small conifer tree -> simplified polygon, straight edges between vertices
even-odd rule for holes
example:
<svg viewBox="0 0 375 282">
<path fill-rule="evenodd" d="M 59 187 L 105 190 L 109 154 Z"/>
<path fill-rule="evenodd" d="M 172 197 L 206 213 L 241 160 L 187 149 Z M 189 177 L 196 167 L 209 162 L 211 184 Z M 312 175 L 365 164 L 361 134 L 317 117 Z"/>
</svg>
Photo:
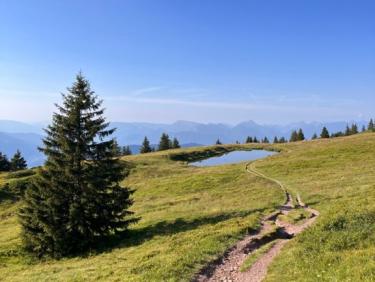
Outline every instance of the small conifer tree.
<svg viewBox="0 0 375 282">
<path fill-rule="evenodd" d="M 131 189 L 119 186 L 125 175 L 124 166 L 114 154 L 114 139 L 109 138 L 115 129 L 108 129 L 109 125 L 103 116 L 102 102 L 97 97 L 91 89 L 89 82 L 79 73 L 74 84 L 68 90 L 68 94 L 63 94 L 63 103 L 54 114 L 52 124 L 48 126 L 41 150 L 47 157 L 44 167 L 40 169 L 32 184 L 26 191 L 24 204 L 19 213 L 22 230 L 22 239 L 25 249 L 39 256 L 48 255 L 54 257 L 60 257 L 86 250 L 94 245 L 100 239 L 111 234 L 126 230 L 129 224 L 136 220 L 128 217 L 132 214 L 127 208 L 132 205 Z"/>
<path fill-rule="evenodd" d="M 221 139 L 217 139 L 216 143 L 214 144 L 218 145 L 222 145 L 221 141 L 219 140 Z"/>
<path fill-rule="evenodd" d="M 312 137 L 312 140 L 314 140 L 318 138 L 317 134 L 315 132 Z"/>
<path fill-rule="evenodd" d="M 349 125 L 347 125 L 345 131 L 345 136 L 347 136 L 351 135 L 351 127 L 350 129 Z"/>
<path fill-rule="evenodd" d="M 128 155 L 132 155 L 132 150 L 131 152 L 130 146 L 124 146 L 122 149 L 122 155 L 126 156 Z"/>
<path fill-rule="evenodd" d="M 172 143 L 168 135 L 169 134 L 163 133 L 161 136 L 158 148 L 159 151 L 167 150 L 171 148 L 171 145 Z"/>
<path fill-rule="evenodd" d="M 172 144 L 172 148 L 177 149 L 181 147 L 177 138 L 173 138 Z"/>
<path fill-rule="evenodd" d="M 296 130 L 293 130 L 291 134 L 290 141 L 290 142 L 294 142 L 298 141 L 298 134 Z"/>
<path fill-rule="evenodd" d="M 371 118 L 368 125 L 368 130 L 370 131 L 374 131 L 375 129 L 374 122 L 372 118 Z"/>
<path fill-rule="evenodd" d="M 253 142 L 255 143 L 259 143 L 259 141 L 256 136 L 253 138 Z"/>
<path fill-rule="evenodd" d="M 358 128 L 357 124 L 353 123 L 351 127 L 350 131 L 352 135 L 354 134 L 358 134 Z"/>
<path fill-rule="evenodd" d="M 323 138 L 329 138 L 330 136 L 327 128 L 325 127 L 323 127 L 320 137 Z"/>
<path fill-rule="evenodd" d="M 9 171 L 11 167 L 10 163 L 6 155 L 0 152 L 0 171 Z"/>
<path fill-rule="evenodd" d="M 10 162 L 10 169 L 13 171 L 22 170 L 27 168 L 27 164 L 26 160 L 22 157 L 21 153 L 18 149 L 17 151 L 12 158 Z"/>
<path fill-rule="evenodd" d="M 113 144 L 113 154 L 116 156 L 121 156 L 122 154 L 122 149 L 119 145 L 116 139 L 114 139 Z"/>
<path fill-rule="evenodd" d="M 140 151 L 141 154 L 146 153 L 152 152 L 153 151 L 150 145 L 150 143 L 147 137 L 145 136 L 141 146 Z"/>
<path fill-rule="evenodd" d="M 279 143 L 279 140 L 277 136 L 275 136 L 273 142 L 273 143 L 277 144 L 275 143 Z"/>
<path fill-rule="evenodd" d="M 297 139 L 298 141 L 302 141 L 305 140 L 305 137 L 302 129 L 300 128 L 298 131 L 297 135 Z"/>
<path fill-rule="evenodd" d="M 253 141 L 252 137 L 248 136 L 246 139 L 245 143 L 252 143 Z"/>
</svg>

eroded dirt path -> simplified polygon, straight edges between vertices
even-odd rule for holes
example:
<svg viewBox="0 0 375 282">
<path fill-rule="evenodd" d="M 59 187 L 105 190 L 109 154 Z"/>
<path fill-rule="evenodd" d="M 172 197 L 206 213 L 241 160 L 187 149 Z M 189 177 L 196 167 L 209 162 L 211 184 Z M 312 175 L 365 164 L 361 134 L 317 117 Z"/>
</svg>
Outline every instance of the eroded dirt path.
<svg viewBox="0 0 375 282">
<path fill-rule="evenodd" d="M 306 206 L 298 194 L 296 206 L 293 203 L 293 198 L 281 182 L 265 175 L 256 169 L 254 162 L 246 164 L 246 171 L 275 183 L 284 191 L 286 198 L 284 205 L 280 206 L 277 211 L 267 216 L 261 220 L 261 227 L 256 233 L 247 235 L 235 245 L 226 251 L 223 256 L 207 265 L 193 280 L 198 282 L 219 281 L 235 281 L 258 282 L 263 280 L 266 276 L 268 267 L 272 261 L 280 252 L 282 248 L 289 240 L 312 224 L 319 214 L 319 212 Z M 310 218 L 306 219 L 302 224 L 292 224 L 279 219 L 279 215 L 286 215 L 297 207 L 301 207 L 311 214 Z M 245 272 L 241 272 L 240 269 L 248 256 L 265 244 L 277 240 L 273 246 L 264 254 Z"/>
</svg>

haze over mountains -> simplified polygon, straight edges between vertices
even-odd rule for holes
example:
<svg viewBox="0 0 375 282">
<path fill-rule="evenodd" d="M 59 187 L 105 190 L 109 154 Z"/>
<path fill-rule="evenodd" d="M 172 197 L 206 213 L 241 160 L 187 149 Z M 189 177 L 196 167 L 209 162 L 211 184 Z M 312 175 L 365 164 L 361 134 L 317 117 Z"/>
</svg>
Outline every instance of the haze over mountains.
<svg viewBox="0 0 375 282">
<path fill-rule="evenodd" d="M 171 124 L 140 123 L 134 122 L 114 122 L 110 125 L 117 128 L 115 135 L 120 145 L 130 145 L 133 153 L 138 153 L 139 146 L 146 135 L 152 144 L 157 144 L 162 133 L 166 132 L 172 137 L 176 137 L 184 147 L 198 145 L 208 145 L 213 144 L 218 138 L 224 143 L 233 143 L 237 141 L 243 142 L 246 136 L 255 136 L 258 138 L 268 137 L 271 141 L 274 136 L 289 138 L 292 130 L 302 128 L 305 134 L 306 138 L 310 138 L 315 133 L 319 134 L 323 126 L 326 126 L 330 132 L 334 132 L 344 130 L 348 122 L 341 121 L 337 122 L 329 122 L 325 123 L 317 122 L 308 123 L 302 122 L 283 125 L 264 125 L 251 121 L 242 122 L 236 125 L 231 125 L 220 123 L 210 123 L 206 124 L 187 121 L 178 121 Z M 14 121 L 4 120 L 0 120 L 0 151 L 11 157 L 19 148 L 28 162 L 29 166 L 34 166 L 41 165 L 44 160 L 44 156 L 38 151 L 37 147 L 41 145 L 41 139 L 43 135 L 43 128 L 46 125 L 41 123 L 30 124 Z M 360 126 L 367 125 L 367 121 L 354 121 Z"/>
</svg>

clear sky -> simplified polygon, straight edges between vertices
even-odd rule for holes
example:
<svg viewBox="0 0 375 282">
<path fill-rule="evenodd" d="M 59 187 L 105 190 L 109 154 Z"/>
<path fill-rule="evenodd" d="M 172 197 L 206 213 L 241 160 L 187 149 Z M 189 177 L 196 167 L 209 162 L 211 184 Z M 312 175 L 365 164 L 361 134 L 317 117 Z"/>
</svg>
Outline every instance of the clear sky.
<svg viewBox="0 0 375 282">
<path fill-rule="evenodd" d="M 72 0 L 0 0 L 0 118 L 33 122 L 49 120 L 54 107 L 52 103 L 60 101 L 60 94 L 73 80 L 79 69 L 87 76 L 97 94 L 104 99 L 107 116 L 114 121 L 172 122 L 178 120 L 234 123 L 249 119 L 264 123 L 285 123 L 295 121 L 321 121 L 365 119 L 375 115 L 375 1 L 317 0 L 235 0 Z"/>
</svg>

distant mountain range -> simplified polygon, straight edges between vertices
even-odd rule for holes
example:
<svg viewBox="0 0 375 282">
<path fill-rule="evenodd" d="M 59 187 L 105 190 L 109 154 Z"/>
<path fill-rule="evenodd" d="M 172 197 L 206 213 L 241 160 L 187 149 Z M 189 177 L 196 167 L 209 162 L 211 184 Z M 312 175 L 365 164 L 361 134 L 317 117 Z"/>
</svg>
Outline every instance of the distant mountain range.
<svg viewBox="0 0 375 282">
<path fill-rule="evenodd" d="M 236 141 L 243 142 L 247 136 L 255 136 L 259 139 L 266 136 L 272 140 L 274 136 L 289 138 L 292 130 L 302 128 L 305 134 L 306 138 L 310 138 L 315 133 L 319 134 L 323 126 L 326 126 L 330 132 L 337 132 L 345 129 L 346 125 L 354 122 L 360 126 L 367 125 L 367 121 L 333 122 L 329 122 L 325 123 L 317 122 L 308 123 L 304 122 L 294 123 L 286 125 L 262 125 L 252 121 L 242 122 L 236 125 L 231 125 L 220 123 L 210 123 L 206 124 L 187 121 L 179 121 L 169 124 L 114 122 L 110 125 L 117 128 L 115 135 L 120 145 L 129 145 L 134 153 L 138 153 L 140 145 L 146 135 L 152 144 L 157 144 L 162 133 L 166 132 L 172 137 L 176 137 L 184 147 L 214 144 L 218 138 L 224 143 L 235 143 Z M 5 120 L 0 120 L 0 151 L 11 157 L 17 149 L 20 149 L 28 162 L 29 166 L 37 166 L 43 163 L 44 157 L 36 148 L 41 145 L 44 124 L 29 124 L 21 122 Z"/>
</svg>

